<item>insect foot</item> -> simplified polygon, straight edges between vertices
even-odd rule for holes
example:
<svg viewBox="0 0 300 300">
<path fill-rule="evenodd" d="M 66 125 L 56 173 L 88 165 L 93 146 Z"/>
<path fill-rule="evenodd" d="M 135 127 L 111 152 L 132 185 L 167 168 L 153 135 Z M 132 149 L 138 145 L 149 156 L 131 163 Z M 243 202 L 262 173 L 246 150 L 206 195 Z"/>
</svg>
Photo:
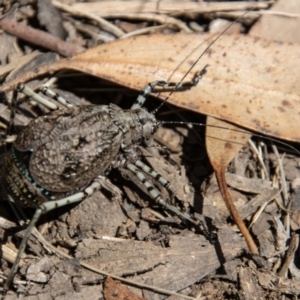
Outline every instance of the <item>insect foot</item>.
<svg viewBox="0 0 300 300">
<path fill-rule="evenodd" d="M 173 191 L 170 182 L 139 160 L 137 149 L 141 144 L 148 146 L 152 145 L 153 136 L 161 122 L 156 120 L 155 115 L 142 108 L 147 96 L 158 86 L 165 88 L 191 87 L 197 84 L 205 71 L 201 71 L 192 82 L 184 82 L 176 83 L 161 81 L 150 82 L 138 97 L 130 110 L 124 110 L 113 104 L 107 106 L 103 105 L 72 106 L 54 92 L 44 87 L 40 89 L 42 93 L 56 100 L 66 107 L 60 110 L 52 103 L 48 105 L 48 101 L 34 92 L 28 87 L 22 84 L 18 85 L 15 90 L 12 103 L 16 103 L 19 91 L 48 107 L 55 110 L 30 122 L 17 137 L 5 159 L 0 180 L 9 200 L 20 206 L 36 208 L 36 212 L 27 228 L 25 235 L 21 243 L 18 254 L 5 285 L 4 289 L 8 290 L 19 264 L 21 256 L 24 251 L 29 237 L 34 227 L 41 215 L 61 206 L 82 201 L 100 187 L 100 183 L 94 180 L 99 176 L 106 176 L 109 170 L 114 169 L 125 168 L 134 173 L 147 190 L 153 200 L 182 219 L 202 228 L 204 235 L 212 241 L 212 237 L 203 224 L 186 213 L 164 200 L 157 189 L 145 178 L 145 173 L 160 183 L 173 195 Z"/>
</svg>

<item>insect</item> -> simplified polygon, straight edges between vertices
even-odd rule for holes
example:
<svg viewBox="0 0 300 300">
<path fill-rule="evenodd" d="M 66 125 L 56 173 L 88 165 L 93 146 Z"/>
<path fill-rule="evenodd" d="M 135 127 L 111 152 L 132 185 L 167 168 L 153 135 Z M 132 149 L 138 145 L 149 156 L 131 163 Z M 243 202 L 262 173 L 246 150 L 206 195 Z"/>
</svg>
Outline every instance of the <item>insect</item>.
<svg viewBox="0 0 300 300">
<path fill-rule="evenodd" d="M 162 199 L 158 192 L 145 177 L 143 173 L 147 173 L 173 193 L 169 182 L 140 161 L 136 149 L 141 142 L 150 145 L 154 133 L 160 122 L 155 119 L 154 115 L 141 108 L 145 97 L 152 92 L 155 86 L 170 87 L 177 87 L 177 84 L 159 81 L 149 84 L 129 111 L 125 111 L 114 105 L 106 106 L 89 106 L 84 108 L 72 107 L 57 111 L 33 121 L 26 128 L 18 137 L 13 148 L 6 157 L 4 182 L 8 193 L 14 202 L 24 206 L 30 206 L 36 208 L 36 213 L 30 224 L 20 247 L 19 257 L 25 246 L 31 230 L 41 214 L 57 207 L 83 200 L 99 187 L 99 183 L 93 180 L 98 175 L 108 173 L 111 168 L 125 167 L 132 171 L 147 188 L 151 197 L 156 201 L 183 218 L 188 220 L 198 226 L 199 223 Z M 204 68 L 195 78 L 193 82 L 178 85 L 188 87 L 197 84 L 206 69 Z M 18 258 L 13 266 L 11 274 L 6 283 L 7 289 L 18 265 Z M 26 86 L 20 85 L 16 89 L 28 95 L 33 94 Z M 45 88 L 42 92 L 61 101 L 60 97 Z M 32 97 L 38 97 L 34 93 Z M 99 122 L 99 114 L 102 118 Z M 91 132 L 91 128 L 96 129 Z M 42 126 L 46 129 L 41 130 Z"/>
<path fill-rule="evenodd" d="M 20 206 L 36 208 L 36 212 L 27 228 L 25 235 L 21 243 L 17 257 L 5 285 L 5 289 L 8 289 L 18 266 L 22 254 L 32 231 L 41 214 L 58 207 L 83 200 L 101 185 L 95 179 L 100 175 L 106 175 L 113 168 L 126 168 L 135 174 L 148 191 L 149 195 L 154 201 L 180 217 L 204 229 L 204 234 L 210 238 L 201 221 L 196 220 L 164 200 L 157 189 L 146 178 L 144 173 L 148 174 L 163 185 L 170 193 L 174 197 L 172 188 L 170 183 L 160 175 L 142 162 L 139 158 L 137 147 L 142 143 L 149 147 L 152 143 L 154 134 L 160 124 L 152 113 L 142 108 L 148 94 L 152 93 L 156 86 L 165 87 L 178 87 L 178 83 L 155 81 L 147 85 L 129 110 L 124 110 L 113 104 L 106 106 L 102 105 L 74 106 L 67 103 L 62 97 L 45 87 L 41 88 L 41 92 L 68 106 L 33 120 L 26 127 L 18 136 L 7 156 L 3 167 L 1 182 L 10 200 Z M 15 103 L 19 91 L 37 100 L 41 97 L 25 85 L 19 84 L 15 89 L 13 99 Z M 197 84 L 206 71 L 206 67 L 190 82 L 180 82 L 180 87 L 189 88 Z"/>
</svg>

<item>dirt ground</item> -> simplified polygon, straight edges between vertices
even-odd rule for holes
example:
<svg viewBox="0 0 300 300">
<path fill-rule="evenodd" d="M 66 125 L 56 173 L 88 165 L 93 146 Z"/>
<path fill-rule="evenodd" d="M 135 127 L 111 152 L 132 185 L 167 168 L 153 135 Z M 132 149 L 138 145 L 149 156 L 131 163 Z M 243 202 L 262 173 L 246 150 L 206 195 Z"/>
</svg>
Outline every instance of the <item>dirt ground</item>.
<svg viewBox="0 0 300 300">
<path fill-rule="evenodd" d="M 102 188 L 82 202 L 57 209 L 42 216 L 34 233 L 31 237 L 10 290 L 1 297 L 4 299 L 150 299 L 296 299 L 300 293 L 299 276 L 299 176 L 299 147 L 297 143 L 271 141 L 258 130 L 250 143 L 245 143 L 226 167 L 226 182 L 238 212 L 248 228 L 258 250 L 258 254 L 250 253 L 247 243 L 232 219 L 221 194 L 207 152 L 204 126 L 187 126 L 186 122 L 205 123 L 205 116 L 195 110 L 191 111 L 167 103 L 156 113 L 156 119 L 171 122 L 160 127 L 155 135 L 154 146 L 148 147 L 141 145 L 139 149 L 141 160 L 169 181 L 176 196 L 176 207 L 202 221 L 215 241 L 210 242 L 199 228 L 167 212 L 152 200 L 147 190 L 134 174 L 126 169 L 113 169 L 105 178 L 101 178 Z M 38 73 L 44 65 L 49 67 L 57 61 L 105 43 L 132 36 L 162 34 L 169 36 L 181 32 L 212 33 L 221 32 L 246 10 L 251 9 L 246 2 L 211 2 L 211 10 L 195 10 L 196 2 L 182 1 L 139 2 L 135 1 L 106 1 L 80 3 L 72 0 L 59 1 L 0 1 L 1 17 L 0 52 L 0 76 L 2 87 L 16 78 L 24 78 L 30 71 Z M 138 85 L 129 78 L 126 87 L 96 77 L 77 70 L 65 70 L 55 74 L 45 74 L 26 83 L 34 89 L 46 83 L 56 92 L 74 105 L 106 105 L 113 103 L 124 109 L 129 109 L 139 94 L 129 88 Z M 11 116 L 9 104 L 12 92 L 1 95 L 0 110 L 0 161 L 1 167 L 17 134 L 32 120 L 49 112 L 46 108 L 20 96 L 14 120 L 14 131 L 12 135 L 7 133 Z M 20 226 L 9 201 L 1 201 L 1 271 L 0 282 L 5 283 L 26 227 L 26 218 L 30 219 L 35 211 L 24 207 L 24 226 Z M 231 33 L 248 34 L 253 29 L 265 39 L 264 24 L 257 28 L 258 22 L 268 22 L 271 29 L 272 20 L 260 19 L 256 9 L 270 9 L 264 1 L 251 3 L 255 5 L 266 5 L 255 8 L 227 30 Z M 170 193 L 156 180 L 145 175 L 168 202 L 172 201 Z M 151 95 L 144 106 L 151 112 L 162 103 Z M 298 42 L 289 29 L 288 42 Z M 121 62 L 114 73 L 116 77 L 123 72 Z M 178 64 L 170 59 L 176 73 Z M 1 200 L 9 200 L 2 190 Z M 280 11 L 280 0 L 275 5 L 276 11 Z M 38 29 L 40 32 L 30 32 L 28 27 Z M 170 3 L 175 12 L 164 6 Z M 50 52 L 58 53 L 61 58 L 54 57 Z M 17 28 L 10 21 L 18 23 L 21 27 Z M 279 29 L 273 30 L 280 36 Z M 179 93 L 184 97 L 185 90 Z M 281 12 L 289 11 L 286 7 Z"/>
</svg>

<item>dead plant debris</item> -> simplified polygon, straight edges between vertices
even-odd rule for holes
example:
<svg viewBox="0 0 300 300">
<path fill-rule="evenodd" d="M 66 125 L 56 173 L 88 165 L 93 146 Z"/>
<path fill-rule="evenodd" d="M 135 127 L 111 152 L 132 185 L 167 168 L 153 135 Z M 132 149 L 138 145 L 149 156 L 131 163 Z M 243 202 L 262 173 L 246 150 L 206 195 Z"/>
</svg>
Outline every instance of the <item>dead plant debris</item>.
<svg viewBox="0 0 300 300">
<path fill-rule="evenodd" d="M 160 127 L 155 140 L 161 146 L 139 149 L 144 161 L 171 182 L 177 197 L 177 206 L 206 222 L 208 228 L 216 233 L 217 241 L 213 246 L 201 234 L 155 205 L 133 175 L 125 170 L 120 173 L 112 172 L 106 181 L 105 187 L 75 207 L 64 207 L 44 216 L 30 241 L 14 284 L 3 299 L 16 299 L 23 296 L 32 299 L 180 299 L 176 292 L 188 299 L 293 299 L 300 293 L 299 278 L 299 230 L 300 224 L 299 153 L 285 145 L 254 137 L 251 143 L 247 142 L 251 134 L 223 130 L 230 125 L 223 123 L 205 134 L 201 127 L 172 124 Z M 194 50 L 190 45 L 198 40 L 196 33 L 209 30 L 213 33 L 222 31 L 227 24 L 241 15 L 245 10 L 254 9 L 230 29 L 237 30 L 235 37 L 225 35 L 213 45 L 192 74 L 206 64 L 207 57 L 212 57 L 208 71 L 197 89 L 177 93 L 157 114 L 157 119 L 168 121 L 206 122 L 200 113 L 208 114 L 241 126 L 299 143 L 299 54 L 299 45 L 284 42 L 298 42 L 299 35 L 295 21 L 299 16 L 293 0 L 286 1 L 278 0 L 272 8 L 268 1 L 247 2 L 137 1 L 104 1 L 94 2 L 33 0 L 29 1 L 1 1 L 0 6 L 0 69 L 1 91 L 10 91 L 15 82 L 35 79 L 27 83 L 33 88 L 46 84 L 75 105 L 114 103 L 124 108 L 129 108 L 138 94 L 126 88 L 141 89 L 148 81 L 165 80 L 173 72 L 175 80 L 179 80 L 186 70 L 182 64 L 190 65 L 200 54 L 186 55 Z M 14 135 L 7 136 L 10 116 L 9 100 L 11 96 L 8 92 L 0 102 L 0 165 L 16 135 L 31 120 L 48 112 L 46 108 L 21 98 L 17 110 Z M 1 268 L 1 281 L 5 281 L 23 233 L 6 201 L 1 201 L 0 229 L 2 249 Z M 249 234 L 251 251 L 257 255 L 252 257 L 223 200 L 224 195 L 232 198 L 232 203 Z M 146 104 L 149 111 L 157 108 L 160 102 L 152 97 Z M 170 196 L 163 186 L 153 182 L 166 200 Z M 93 48 L 68 60 L 63 60 L 57 55 L 72 56 L 88 48 Z M 189 32 L 194 32 L 193 37 L 183 37 Z M 238 56 L 233 52 L 245 47 Z M 108 81 L 122 83 L 122 88 Z M 25 211 L 29 219 L 32 214 L 31 210 Z M 123 39 L 110 45 L 103 43 Z M 276 28 L 269 34 L 265 28 Z M 241 32 L 247 32 L 247 37 L 240 37 Z M 257 38 L 260 34 L 270 42 Z M 1 199 L 8 200 L 5 194 L 1 193 Z M 212 172 L 216 171 L 219 184 Z M 225 104 L 217 99 L 227 99 Z M 243 106 L 248 114 L 242 114 Z M 287 67 L 290 58 L 292 67 Z M 130 38 L 142 34 L 147 36 Z M 155 36 L 153 32 L 164 34 Z"/>
</svg>

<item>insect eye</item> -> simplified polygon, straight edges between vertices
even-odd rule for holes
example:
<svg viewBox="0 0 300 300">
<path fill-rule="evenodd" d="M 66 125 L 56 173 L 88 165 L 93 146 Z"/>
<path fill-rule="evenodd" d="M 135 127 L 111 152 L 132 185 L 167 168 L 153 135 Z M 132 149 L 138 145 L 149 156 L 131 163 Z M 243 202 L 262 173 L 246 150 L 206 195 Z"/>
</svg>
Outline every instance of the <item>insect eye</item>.
<svg viewBox="0 0 300 300">
<path fill-rule="evenodd" d="M 141 111 L 137 113 L 137 115 L 138 119 L 141 124 L 141 125 L 145 125 L 147 123 L 148 119 L 144 111 Z"/>
<path fill-rule="evenodd" d="M 144 125 L 146 124 L 148 119 L 146 118 L 144 118 L 140 120 L 141 124 Z"/>
<path fill-rule="evenodd" d="M 157 126 L 153 126 L 152 128 L 152 132 L 153 134 L 157 132 L 158 127 Z"/>
</svg>

